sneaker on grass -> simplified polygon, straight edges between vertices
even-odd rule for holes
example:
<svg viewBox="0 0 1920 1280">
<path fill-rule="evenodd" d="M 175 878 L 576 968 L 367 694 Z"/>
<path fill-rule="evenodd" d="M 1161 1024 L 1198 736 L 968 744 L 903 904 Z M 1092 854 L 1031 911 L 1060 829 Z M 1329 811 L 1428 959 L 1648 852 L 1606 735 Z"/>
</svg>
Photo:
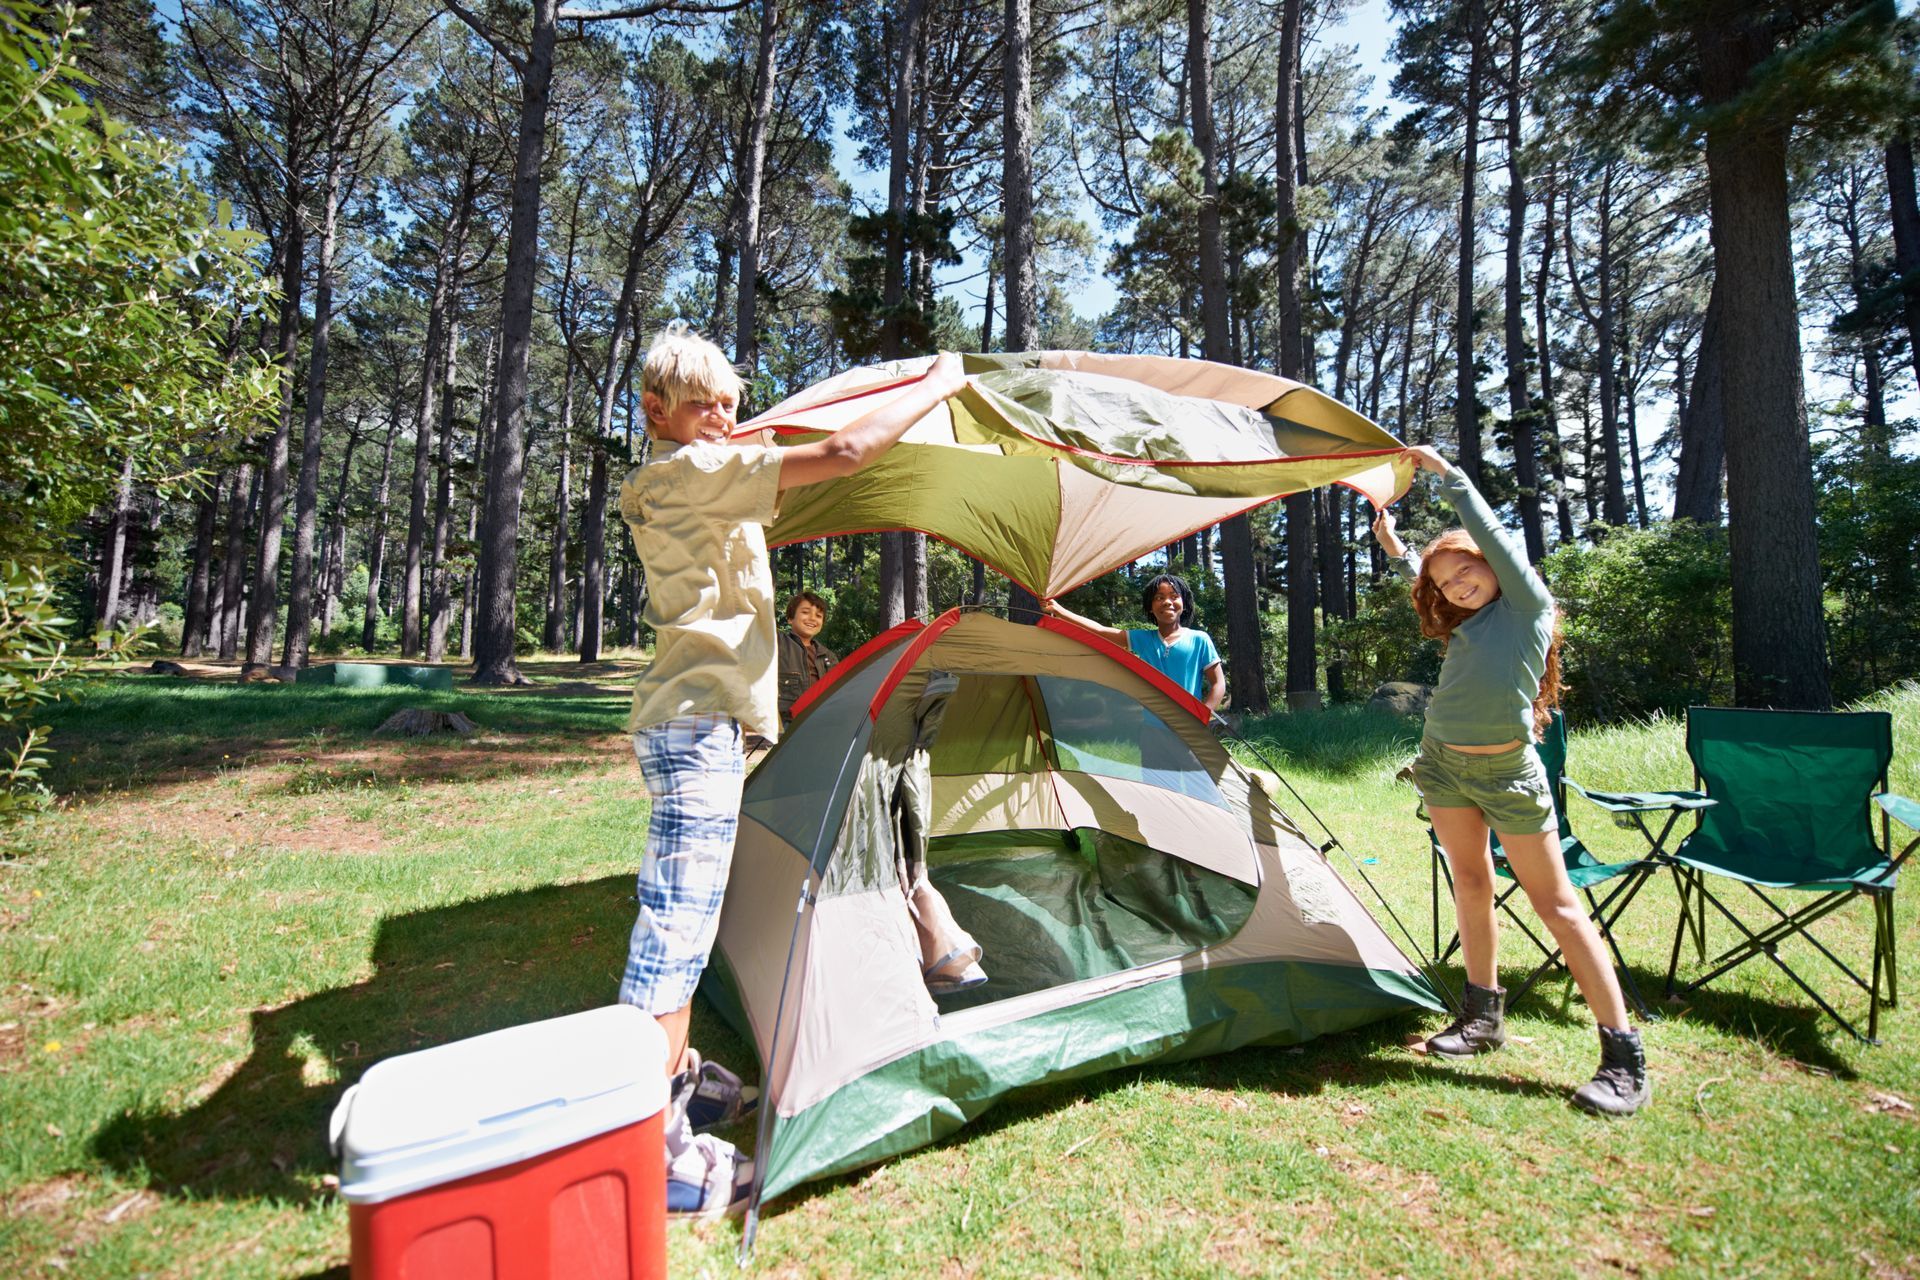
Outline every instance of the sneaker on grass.
<svg viewBox="0 0 1920 1280">
<path fill-rule="evenodd" d="M 689 1046 L 685 1052 L 684 1070 L 673 1078 L 670 1088 L 671 1107 L 685 1113 L 692 1132 L 699 1133 L 728 1126 L 752 1114 L 757 1106 L 759 1089 L 744 1084 L 736 1074 L 717 1063 L 703 1060 L 698 1051 Z"/>
<path fill-rule="evenodd" d="M 744 1211 L 752 1180 L 752 1163 L 731 1144 L 714 1136 L 693 1134 L 685 1111 L 677 1106 L 669 1109 L 664 1133 L 667 1164 L 667 1211 L 669 1218 L 708 1219 L 737 1215 Z"/>
</svg>

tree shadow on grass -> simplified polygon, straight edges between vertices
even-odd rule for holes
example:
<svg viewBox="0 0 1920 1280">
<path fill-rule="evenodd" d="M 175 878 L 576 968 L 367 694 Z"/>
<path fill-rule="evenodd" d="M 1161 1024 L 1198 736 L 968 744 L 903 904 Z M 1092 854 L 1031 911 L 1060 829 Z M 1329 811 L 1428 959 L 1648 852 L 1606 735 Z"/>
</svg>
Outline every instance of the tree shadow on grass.
<svg viewBox="0 0 1920 1280">
<path fill-rule="evenodd" d="M 619 693 L 529 692 L 508 698 L 494 692 L 393 688 L 362 690 L 317 686 L 166 685 L 128 680 L 107 683 L 75 703 L 50 709 L 54 763 L 47 782 L 57 792 L 128 791 L 207 779 L 249 756 L 325 755 L 372 747 L 400 752 L 417 743 L 425 752 L 444 752 L 453 744 L 477 755 L 513 753 L 515 745 L 374 737 L 374 731 L 394 713 L 409 706 L 462 713 L 479 724 L 484 734 L 581 742 L 620 732 L 627 708 Z"/>
<path fill-rule="evenodd" d="M 380 925 L 371 956 L 375 971 L 368 979 L 253 1014 L 249 1058 L 183 1109 L 146 1107 L 129 1110 L 107 1122 L 90 1140 L 93 1155 L 168 1195 L 194 1199 L 310 1201 L 319 1191 L 319 1178 L 338 1169 L 327 1147 L 328 1118 L 343 1092 L 375 1062 L 394 1055 L 613 1002 L 634 917 L 632 877 L 623 875 L 506 894 L 386 918 Z M 696 1003 L 695 1036 L 714 1056 L 738 1055 L 738 1045 L 708 1008 Z"/>
<path fill-rule="evenodd" d="M 994 1102 L 989 1109 L 925 1150 L 972 1141 L 1039 1117 L 1131 1088 L 1143 1080 L 1158 1080 L 1181 1086 L 1243 1092 L 1262 1091 L 1307 1100 L 1334 1088 L 1372 1088 L 1430 1076 L 1447 1068 L 1423 1061 L 1404 1049 L 1406 1036 L 1430 1014 L 1414 1009 L 1345 1031 L 1321 1036 L 1295 1047 L 1246 1046 L 1229 1052 L 1174 1062 L 1159 1062 L 1018 1088 Z M 1568 1088 L 1500 1075 L 1462 1072 L 1444 1077 L 1458 1087 L 1522 1097 L 1565 1098 Z M 866 1180 L 877 1166 L 865 1166 L 832 1177 L 804 1183 L 766 1205 L 766 1216 L 773 1219 L 819 1196 Z M 883 1165 L 907 1157 L 903 1154 L 878 1163 Z"/>
<path fill-rule="evenodd" d="M 1856 1078 L 1853 1065 L 1835 1051 L 1831 1034 L 1839 1028 L 1810 1003 L 1785 1003 L 1733 989 L 1706 988 L 1683 998 L 1665 999 L 1665 970 L 1632 965 L 1629 972 L 1654 1017 L 1656 1042 L 1659 1026 L 1673 1019 L 1706 1026 L 1732 1037 L 1752 1041 L 1773 1054 L 1848 1080 Z M 1566 1026 L 1591 1024 L 1592 1018 L 1566 969 L 1557 969 L 1541 977 L 1510 1010 L 1516 1015 Z M 1511 993 L 1532 973 L 1531 968 L 1518 965 L 1502 968 L 1501 981 Z M 1442 971 L 1456 997 L 1462 989 L 1465 971 L 1451 965 Z M 1648 1024 L 1629 1004 L 1629 1016 L 1644 1030 Z"/>
</svg>

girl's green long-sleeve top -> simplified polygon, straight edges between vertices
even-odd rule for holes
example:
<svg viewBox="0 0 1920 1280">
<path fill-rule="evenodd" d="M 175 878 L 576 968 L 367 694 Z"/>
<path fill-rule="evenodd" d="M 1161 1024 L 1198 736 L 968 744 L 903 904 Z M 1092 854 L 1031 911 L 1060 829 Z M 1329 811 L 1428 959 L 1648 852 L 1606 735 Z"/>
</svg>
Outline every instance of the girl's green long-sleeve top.
<svg viewBox="0 0 1920 1280">
<path fill-rule="evenodd" d="M 1500 595 L 1457 626 L 1448 642 L 1440 676 L 1426 714 L 1425 735 L 1445 744 L 1464 746 L 1486 746 L 1533 738 L 1532 704 L 1539 690 L 1555 622 L 1555 606 L 1546 586 L 1482 498 L 1456 467 L 1442 477 L 1438 494 L 1458 513 L 1462 525 L 1483 552 L 1500 585 Z M 1412 582 L 1418 575 L 1419 557 L 1409 548 L 1405 556 L 1389 558 L 1396 571 Z"/>
</svg>

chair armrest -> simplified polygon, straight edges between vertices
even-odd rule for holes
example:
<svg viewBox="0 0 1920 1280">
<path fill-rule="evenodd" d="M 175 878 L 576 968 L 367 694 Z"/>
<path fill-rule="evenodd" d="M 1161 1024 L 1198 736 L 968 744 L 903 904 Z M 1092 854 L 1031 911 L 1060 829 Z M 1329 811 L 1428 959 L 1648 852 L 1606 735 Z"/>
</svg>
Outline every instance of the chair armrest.
<svg viewBox="0 0 1920 1280">
<path fill-rule="evenodd" d="M 1697 810 L 1715 806 L 1718 802 L 1701 792 L 1688 790 L 1641 792 L 1610 792 L 1587 788 L 1570 778 L 1563 777 L 1563 784 L 1603 810 L 1618 814 L 1672 810 Z"/>
<path fill-rule="evenodd" d="M 1920 803 L 1896 794 L 1882 793 L 1873 796 L 1874 803 L 1890 817 L 1915 831 L 1920 831 Z"/>
</svg>

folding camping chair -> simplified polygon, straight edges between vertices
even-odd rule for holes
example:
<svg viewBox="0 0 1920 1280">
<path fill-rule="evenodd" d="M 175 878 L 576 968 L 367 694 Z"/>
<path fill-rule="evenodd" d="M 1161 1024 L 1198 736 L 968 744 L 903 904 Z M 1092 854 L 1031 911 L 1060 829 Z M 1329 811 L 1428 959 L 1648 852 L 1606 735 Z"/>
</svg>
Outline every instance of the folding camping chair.
<svg viewBox="0 0 1920 1280">
<path fill-rule="evenodd" d="M 1564 715 L 1556 709 L 1537 750 L 1547 773 L 1557 815 L 1560 853 L 1570 881 L 1588 902 L 1589 916 L 1612 951 L 1627 996 L 1645 1019 L 1654 1017 L 1642 997 L 1613 936 L 1611 929 L 1660 862 L 1649 856 L 1611 864 L 1594 856 L 1573 832 L 1567 815 L 1566 792 L 1569 787 L 1583 795 L 1607 796 L 1610 801 L 1622 798 L 1585 789 L 1565 776 L 1567 742 Z M 1508 1006 L 1515 1003 L 1551 969 L 1563 966 L 1558 945 L 1535 930 L 1539 922 L 1523 918 L 1509 902 L 1522 887 L 1514 877 L 1497 835 L 1489 836 L 1496 875 L 1513 882 L 1496 894 L 1495 905 L 1545 958 L 1508 996 Z M 1440 940 L 1441 883 L 1443 876 L 1451 899 L 1451 870 L 1432 826 L 1428 830 L 1432 858 L 1431 891 L 1436 962 L 1444 963 L 1460 945 L 1457 931 L 1442 951 Z M 1602 898 L 1595 890 L 1610 882 L 1615 882 Z M 1425 819 L 1424 799 L 1420 816 Z"/>
<path fill-rule="evenodd" d="M 1771 960 L 1825 1011 L 1856 1037 L 1876 1044 L 1879 1008 L 1894 1007 L 1897 995 L 1893 898 L 1898 868 L 1920 843 L 1918 836 L 1894 855 L 1889 818 L 1920 831 L 1920 804 L 1886 792 L 1891 751 L 1891 716 L 1884 712 L 1830 713 L 1693 707 L 1688 710 L 1687 748 L 1698 778 L 1717 805 L 1699 812 L 1696 826 L 1671 855 L 1681 897 L 1666 990 L 1673 997 L 1682 938 L 1691 929 L 1705 961 L 1706 906 L 1711 903 L 1741 934 L 1740 943 L 1714 958 L 1710 971 L 1677 990 L 1691 993 L 1759 954 Z M 1871 998 L 1865 1037 L 1780 957 L 1780 944 L 1797 934 Z M 1872 981 L 1862 978 L 1813 935 L 1809 927 L 1861 894 L 1874 902 Z M 1763 903 L 1772 918 L 1752 929 L 1709 887 L 1710 876 L 1742 883 Z M 1786 911 L 1771 894 L 1784 889 L 1818 895 L 1795 911 Z M 1872 821 L 1875 806 L 1880 812 L 1878 839 Z"/>
</svg>

